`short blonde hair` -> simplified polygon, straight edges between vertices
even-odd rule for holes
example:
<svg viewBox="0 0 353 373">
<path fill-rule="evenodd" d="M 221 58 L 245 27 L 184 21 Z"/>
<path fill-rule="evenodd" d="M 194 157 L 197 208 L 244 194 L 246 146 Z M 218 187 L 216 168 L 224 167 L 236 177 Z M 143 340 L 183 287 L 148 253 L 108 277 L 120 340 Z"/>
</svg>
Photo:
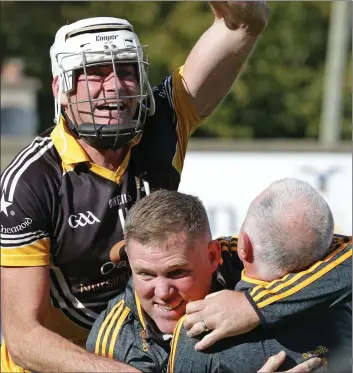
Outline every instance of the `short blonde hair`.
<svg viewBox="0 0 353 373">
<path fill-rule="evenodd" d="M 165 244 L 172 235 L 184 233 L 191 242 L 202 236 L 208 236 L 211 240 L 211 235 L 207 213 L 203 204 L 200 199 L 194 196 L 175 191 L 159 190 L 152 193 L 141 200 L 135 203 L 128 213 L 124 229 L 124 234 L 127 247 L 130 240 L 134 240 L 143 245 L 150 246 L 156 244 Z"/>
</svg>

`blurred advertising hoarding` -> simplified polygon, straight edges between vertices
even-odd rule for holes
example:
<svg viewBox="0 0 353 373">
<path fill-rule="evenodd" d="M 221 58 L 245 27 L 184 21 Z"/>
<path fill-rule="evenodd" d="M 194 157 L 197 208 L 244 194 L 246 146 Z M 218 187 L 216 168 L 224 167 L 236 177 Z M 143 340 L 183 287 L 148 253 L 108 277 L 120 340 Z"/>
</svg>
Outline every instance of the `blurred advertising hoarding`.
<svg viewBox="0 0 353 373">
<path fill-rule="evenodd" d="M 208 212 L 213 236 L 232 235 L 238 235 L 240 227 L 246 215 L 247 210 L 252 200 L 274 181 L 283 178 L 289 177 L 301 179 L 310 183 L 327 201 L 333 213 L 335 221 L 335 232 L 352 235 L 352 157 L 351 153 L 275 152 L 238 152 L 206 151 L 189 151 L 186 156 L 179 190 L 186 193 L 197 195 L 204 203 Z"/>
</svg>

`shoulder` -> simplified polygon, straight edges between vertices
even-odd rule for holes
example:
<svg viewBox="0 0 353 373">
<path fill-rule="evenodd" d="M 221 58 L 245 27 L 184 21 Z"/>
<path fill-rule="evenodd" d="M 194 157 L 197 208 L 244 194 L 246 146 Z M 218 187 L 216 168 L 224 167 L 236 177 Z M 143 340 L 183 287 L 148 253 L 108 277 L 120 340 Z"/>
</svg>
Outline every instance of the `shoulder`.
<svg viewBox="0 0 353 373">
<path fill-rule="evenodd" d="M 334 234 L 334 236 L 330 247 L 330 251 L 334 251 L 340 248 L 352 249 L 352 236 L 341 235 L 339 234 Z"/>
<path fill-rule="evenodd" d="M 173 90 L 172 75 L 169 75 L 163 79 L 159 84 L 154 87 L 153 88 L 153 95 L 156 102 L 157 103 L 164 103 L 170 107 L 170 108 L 174 108 L 173 101 Z"/>
<path fill-rule="evenodd" d="M 168 372 L 179 373 L 206 372 L 213 372 L 217 371 L 217 365 L 215 359 L 218 355 L 212 353 L 210 349 L 200 352 L 196 351 L 194 347 L 197 342 L 205 335 L 203 333 L 195 338 L 191 338 L 187 336 L 186 329 L 182 326 L 186 316 L 185 314 L 178 322 L 173 334 L 173 339 L 171 345 L 171 350 L 168 363 Z M 218 342 L 219 345 L 222 342 Z"/>
<path fill-rule="evenodd" d="M 42 182 L 46 179 L 51 179 L 58 175 L 61 175 L 61 165 L 60 158 L 53 146 L 53 142 L 49 136 L 38 136 L 30 144 L 20 151 L 3 172 L 1 176 L 1 192 L 7 196 L 10 195 L 11 197 L 16 194 L 21 190 L 21 186 L 29 186 L 38 187 L 40 184 L 43 188 Z"/>
<path fill-rule="evenodd" d="M 121 325 L 125 319 L 130 312 L 130 309 L 126 305 L 124 301 L 124 293 L 122 293 L 109 301 L 107 308 L 103 311 L 95 321 L 89 334 L 86 344 L 86 348 L 90 351 L 94 351 L 98 349 L 102 349 L 103 340 L 106 340 L 111 334 L 114 330 L 113 326 L 121 319 Z M 123 321 L 122 316 L 124 319 Z"/>
<path fill-rule="evenodd" d="M 50 209 L 53 204 L 50 202 L 57 189 L 57 185 L 61 177 L 61 164 L 57 159 L 58 155 L 53 147 L 53 142 L 49 136 L 38 136 L 30 144 L 17 154 L 17 155 L 1 175 L 1 212 L 6 224 L 7 230 L 12 229 L 11 233 L 16 233 L 16 229 L 21 226 L 21 234 L 31 233 L 27 229 L 35 228 L 46 231 L 50 218 Z M 31 228 L 23 226 L 26 222 L 30 222 Z"/>
</svg>

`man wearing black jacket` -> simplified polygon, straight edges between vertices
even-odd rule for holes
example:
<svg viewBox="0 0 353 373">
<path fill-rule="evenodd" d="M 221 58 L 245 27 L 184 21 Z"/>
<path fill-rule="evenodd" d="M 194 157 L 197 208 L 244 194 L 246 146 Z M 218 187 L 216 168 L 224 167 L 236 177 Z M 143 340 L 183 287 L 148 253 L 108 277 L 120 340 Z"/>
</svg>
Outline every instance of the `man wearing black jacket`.
<svg viewBox="0 0 353 373">
<path fill-rule="evenodd" d="M 351 241 L 346 237 L 333 236 L 333 220 L 330 210 L 318 193 L 305 183 L 294 181 L 295 186 L 305 187 L 309 197 L 315 196 L 322 206 L 318 211 L 308 203 L 307 210 L 299 209 L 293 217 L 294 221 L 301 221 L 301 234 L 292 248 L 306 249 L 307 255 L 298 268 L 287 268 L 288 272 L 281 275 L 270 270 L 269 276 L 280 276 L 269 279 L 251 280 L 257 282 L 253 290 L 240 285 L 254 275 L 247 264 L 242 274 L 244 260 L 241 253 L 245 246 L 241 242 L 237 253 L 238 242 L 236 238 L 212 240 L 206 213 L 201 203 L 197 198 L 180 193 L 163 191 L 154 192 L 130 211 L 125 226 L 126 248 L 133 275 L 125 293 L 110 302 L 107 309 L 95 322 L 87 342 L 87 349 L 97 354 L 122 361 L 146 372 L 165 371 L 169 354 L 170 358 L 169 370 L 173 371 L 178 368 L 195 370 L 196 366 L 192 365 L 195 341 L 187 337 L 184 328 L 181 334 L 182 322 L 176 323 L 191 306 L 196 307 L 207 294 L 219 291 L 213 298 L 223 294 L 230 298 L 237 283 L 242 279 L 236 290 L 255 294 L 253 305 L 262 325 L 243 337 L 251 339 L 258 329 L 274 330 L 290 324 L 296 319 L 306 317 L 318 311 L 325 312 L 343 298 L 351 295 Z M 260 350 L 259 354 L 254 353 L 243 368 L 247 371 L 258 370 L 267 358 L 285 348 L 280 342 L 263 353 L 262 342 L 270 337 L 262 334 L 256 345 Z M 215 329 L 212 318 L 204 317 L 193 325 L 188 324 L 190 335 Z M 317 219 L 321 221 L 325 235 L 314 236 L 314 230 L 304 230 Z M 286 364 L 290 367 L 299 363 L 297 355 L 295 359 L 289 354 Z M 304 218 L 309 210 L 314 213 L 315 220 L 306 222 Z M 284 232 L 293 238 L 299 232 L 291 229 Z M 225 312 L 240 312 L 236 304 Z M 229 338 L 215 345 L 215 349 L 229 342 Z M 288 180 L 284 182 L 293 194 L 293 185 Z M 172 350 L 169 343 L 174 331 Z M 315 350 L 317 345 L 301 353 Z M 231 325 L 233 320 L 229 318 L 225 322 Z M 208 355 L 197 353 L 196 358 Z M 325 280 L 317 280 L 325 274 Z M 242 232 L 240 239 L 246 239 Z M 224 302 L 220 307 L 226 309 Z M 301 337 L 307 339 L 305 333 Z M 312 255 L 307 254 L 312 250 Z"/>
</svg>

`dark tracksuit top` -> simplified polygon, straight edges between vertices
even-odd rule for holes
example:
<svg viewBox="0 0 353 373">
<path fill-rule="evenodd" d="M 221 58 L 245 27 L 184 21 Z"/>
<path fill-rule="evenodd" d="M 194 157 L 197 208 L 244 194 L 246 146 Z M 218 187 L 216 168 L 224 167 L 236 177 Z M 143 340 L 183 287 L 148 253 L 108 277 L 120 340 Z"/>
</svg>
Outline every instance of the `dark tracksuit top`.
<svg viewBox="0 0 353 373">
<path fill-rule="evenodd" d="M 126 291 L 109 302 L 108 307 L 95 322 L 87 340 L 86 349 L 96 354 L 121 361 L 145 372 L 177 371 L 182 372 L 221 372 L 238 371 L 232 369 L 233 353 L 230 346 L 238 342 L 242 344 L 247 357 L 238 361 L 244 372 L 257 371 L 264 363 L 266 358 L 283 349 L 291 351 L 290 346 L 286 348 L 278 334 L 273 334 L 280 329 L 289 342 L 301 339 L 303 349 L 293 350 L 293 356 L 285 361 L 288 366 L 292 366 L 301 360 L 312 351 L 321 352 L 331 346 L 325 339 L 319 339 L 317 346 L 311 347 L 305 327 L 300 330 L 293 326 L 301 322 L 311 324 L 306 319 L 311 317 L 315 320 L 318 315 L 337 315 L 337 325 L 331 327 L 340 330 L 351 322 L 351 314 L 345 303 L 351 298 L 351 266 L 352 244 L 351 237 L 335 236 L 328 256 L 302 272 L 286 275 L 281 279 L 266 283 L 247 279 L 243 273 L 243 266 L 237 254 L 237 237 L 219 238 L 222 248 L 222 261 L 213 279 L 213 292 L 225 289 L 235 289 L 244 292 L 255 308 L 261 320 L 261 325 L 252 332 L 240 337 L 239 341 L 230 342 L 229 338 L 216 344 L 215 348 L 226 349 L 224 355 L 216 353 L 207 354 L 194 352 L 193 347 L 197 340 L 187 337 L 182 327 L 182 318 L 175 329 L 171 348 L 169 341 L 165 341 L 156 333 L 152 333 L 138 299 L 134 292 L 132 280 L 129 281 Z M 322 334 L 319 323 L 314 322 L 311 331 L 318 336 Z M 228 366 L 223 366 L 218 361 L 223 358 L 230 362 Z M 342 339 L 346 343 L 346 333 Z M 259 350 L 261 352 L 256 359 Z M 292 337 L 287 334 L 293 333 Z M 211 366 L 209 361 L 211 356 Z"/>
<path fill-rule="evenodd" d="M 305 316 L 294 318 L 291 322 L 267 328 L 261 325 L 248 333 L 234 337 L 223 339 L 204 351 L 199 352 L 195 351 L 194 346 L 204 335 L 194 338 L 190 338 L 186 335 L 186 331 L 182 325 L 185 316 L 179 321 L 174 333 L 169 362 L 168 373 L 196 373 L 200 372 L 209 373 L 227 373 L 231 372 L 242 373 L 256 372 L 262 367 L 269 357 L 282 350 L 286 352 L 286 359 L 277 371 L 285 371 L 315 355 L 323 358 L 329 372 L 346 372 L 351 371 L 352 343 L 352 316 L 351 307 L 349 303 L 335 305 L 324 312 L 314 312 Z M 235 288 L 239 291 L 246 291 L 253 288 L 257 285 L 242 279 Z"/>
</svg>

